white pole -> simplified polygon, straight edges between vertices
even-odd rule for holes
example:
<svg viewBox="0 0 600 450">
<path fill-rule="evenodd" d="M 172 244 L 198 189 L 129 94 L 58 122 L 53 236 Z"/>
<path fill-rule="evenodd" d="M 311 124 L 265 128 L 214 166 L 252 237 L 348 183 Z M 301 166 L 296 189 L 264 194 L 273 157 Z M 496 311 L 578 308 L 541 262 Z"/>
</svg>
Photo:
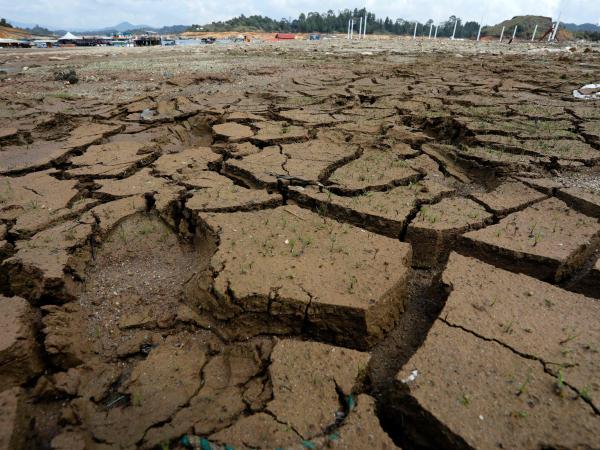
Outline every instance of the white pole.
<svg viewBox="0 0 600 450">
<path fill-rule="evenodd" d="M 359 29 L 358 38 L 360 39 L 362 35 L 362 17 L 360 17 L 359 24 Z"/>
<path fill-rule="evenodd" d="M 354 19 L 351 19 L 350 36 L 350 40 L 353 40 L 353 35 L 354 23 Z"/>
<path fill-rule="evenodd" d="M 366 37 L 367 18 L 366 12 L 364 16 L 363 29 L 363 39 L 367 38 Z"/>
<path fill-rule="evenodd" d="M 518 26 L 519 25 L 515 25 L 515 26 L 512 37 L 511 41 L 513 41 L 515 39 Z"/>
<path fill-rule="evenodd" d="M 439 22 L 436 24 L 435 31 L 434 39 L 437 39 L 437 37 L 439 26 Z"/>
<path fill-rule="evenodd" d="M 554 41 L 556 37 L 557 32 L 559 28 L 560 22 L 560 20 L 558 20 L 555 27 L 554 31 L 552 35 L 552 41 Z"/>
<path fill-rule="evenodd" d="M 538 27 L 537 23 L 534 28 L 534 29 L 531 40 L 533 42 L 535 38 Z"/>
<path fill-rule="evenodd" d="M 552 29 L 548 36 L 548 42 L 550 42 L 552 38 L 553 33 L 555 26 L 556 25 L 552 24 Z"/>
<path fill-rule="evenodd" d="M 418 22 L 415 22 L 415 26 L 413 36 L 413 40 L 416 39 L 417 28 Z"/>
<path fill-rule="evenodd" d="M 482 24 L 480 24 L 479 27 L 477 37 L 477 42 L 481 41 L 480 40 L 481 32 L 482 28 Z"/>
<path fill-rule="evenodd" d="M 455 39 L 455 35 L 457 26 L 457 20 L 455 20 L 454 28 L 453 33 L 451 39 L 453 40 Z"/>
<path fill-rule="evenodd" d="M 501 35 L 499 41 L 500 42 L 502 42 L 505 29 L 504 25 L 501 32 Z"/>
<path fill-rule="evenodd" d="M 350 37 L 350 19 L 348 21 L 347 34 L 347 38 L 349 41 Z"/>
<path fill-rule="evenodd" d="M 429 37 L 427 38 L 431 39 L 432 36 L 433 22 L 430 24 Z"/>
</svg>

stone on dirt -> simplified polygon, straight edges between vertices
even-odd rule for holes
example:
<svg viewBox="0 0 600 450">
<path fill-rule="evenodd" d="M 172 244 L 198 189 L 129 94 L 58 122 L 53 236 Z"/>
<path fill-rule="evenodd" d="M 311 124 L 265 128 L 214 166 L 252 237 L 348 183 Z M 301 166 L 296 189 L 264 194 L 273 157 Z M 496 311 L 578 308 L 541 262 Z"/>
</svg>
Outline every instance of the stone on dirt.
<svg viewBox="0 0 600 450">
<path fill-rule="evenodd" d="M 21 388 L 13 388 L 0 391 L 0 449 L 5 450 L 20 450 L 24 449 L 28 438 L 28 422 L 25 410 L 25 393 Z"/>
</svg>

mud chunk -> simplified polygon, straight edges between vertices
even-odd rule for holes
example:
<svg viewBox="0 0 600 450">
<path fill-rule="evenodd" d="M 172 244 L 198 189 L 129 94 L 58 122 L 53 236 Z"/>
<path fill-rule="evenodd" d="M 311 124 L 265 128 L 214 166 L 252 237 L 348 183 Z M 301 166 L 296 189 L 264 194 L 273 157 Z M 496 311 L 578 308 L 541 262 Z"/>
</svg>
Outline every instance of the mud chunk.
<svg viewBox="0 0 600 450">
<path fill-rule="evenodd" d="M 471 200 L 463 198 L 447 198 L 434 205 L 423 205 L 414 219 L 409 225 L 406 237 L 407 242 L 411 243 L 413 247 L 413 267 L 429 268 L 445 260 L 449 252 L 454 246 L 458 236 L 468 230 L 484 226 L 492 217 L 484 208 Z"/>
<path fill-rule="evenodd" d="M 97 230 L 100 234 L 102 238 L 117 225 L 126 218 L 137 213 L 144 211 L 146 207 L 146 203 L 141 195 L 130 197 L 104 203 L 95 207 L 87 213 L 83 215 L 81 220 L 86 223 L 97 223 Z"/>
<path fill-rule="evenodd" d="M 62 306 L 49 305 L 42 308 L 46 315 L 43 317 L 43 332 L 45 336 L 44 346 L 46 351 L 50 356 L 56 365 L 65 369 L 79 365 L 85 360 L 85 356 L 96 349 L 96 344 L 90 339 L 82 339 L 85 325 L 80 306 L 75 303 L 69 303 Z"/>
<path fill-rule="evenodd" d="M 53 162 L 64 162 L 72 152 L 100 142 L 106 137 L 119 132 L 123 127 L 119 125 L 106 125 L 102 124 L 88 123 L 80 126 L 72 130 L 68 138 L 63 141 L 42 141 L 33 145 L 25 147 L 19 145 L 10 147 L 3 150 L 0 155 L 0 173 L 8 173 L 47 167 Z"/>
<path fill-rule="evenodd" d="M 265 148 L 259 153 L 251 154 L 239 160 L 230 159 L 224 163 L 223 168 L 224 172 L 228 175 L 239 179 L 245 183 L 255 187 L 277 187 L 277 175 L 288 175 L 282 166 L 287 162 L 287 157 L 282 154 L 279 146 L 270 146 Z"/>
<path fill-rule="evenodd" d="M 381 427 L 379 420 L 376 414 L 376 407 L 375 400 L 371 397 L 365 394 L 361 394 L 356 397 L 356 406 L 350 413 L 339 429 L 327 436 L 314 439 L 313 442 L 318 448 L 336 448 L 349 450 L 354 449 L 377 449 L 386 450 L 399 449 Z"/>
<path fill-rule="evenodd" d="M 188 182 L 198 176 L 202 176 L 207 171 L 221 162 L 222 157 L 207 147 L 199 147 L 182 150 L 181 152 L 163 155 L 156 160 L 153 164 L 155 174 L 160 176 L 167 177 L 179 182 Z"/>
<path fill-rule="evenodd" d="M 37 172 L 18 177 L 0 177 L 0 220 L 17 220 L 10 231 L 20 236 L 28 236 L 77 211 L 69 207 L 79 191 L 74 186 L 78 183 L 73 180 L 59 180 L 51 176 L 49 172 Z"/>
<path fill-rule="evenodd" d="M 587 191 L 582 189 L 574 188 L 563 188 L 558 191 L 558 197 L 564 201 L 574 209 L 586 215 L 600 219 L 600 194 L 591 190 Z"/>
<path fill-rule="evenodd" d="M 249 189 L 236 185 L 230 179 L 213 173 L 202 181 L 208 181 L 205 187 L 194 192 L 192 196 L 188 198 L 185 204 L 185 208 L 194 212 L 215 212 L 238 211 L 246 211 L 281 205 L 283 201 L 282 195 L 276 194 L 271 194 L 264 190 L 253 189 Z M 197 177 L 196 182 L 200 181 Z"/>
<path fill-rule="evenodd" d="M 479 193 L 473 194 L 473 198 L 493 212 L 496 216 L 502 216 L 523 208 L 547 197 L 545 195 L 519 182 L 504 182 L 495 189 L 486 193 Z"/>
<path fill-rule="evenodd" d="M 262 122 L 255 122 L 253 125 L 259 129 L 253 139 L 256 141 L 264 143 L 278 143 L 302 141 L 308 139 L 308 130 L 302 127 L 290 125 L 286 122 L 277 122 L 266 121 Z"/>
<path fill-rule="evenodd" d="M 72 158 L 71 162 L 75 167 L 66 171 L 67 175 L 74 177 L 83 177 L 106 178 L 124 176 L 130 173 L 137 167 L 147 164 L 156 157 L 152 153 L 156 150 L 143 143 L 132 141 L 119 141 L 100 145 L 96 145 L 89 147 L 83 155 Z"/>
<path fill-rule="evenodd" d="M 431 329 L 424 344 L 397 375 L 397 382 L 406 383 L 408 399 L 400 397 L 395 405 L 401 412 L 406 422 L 405 426 L 415 441 L 436 448 L 451 448 L 467 446 L 471 448 L 494 449 L 500 445 L 505 448 L 536 449 L 543 445 L 568 448 L 592 447 L 597 442 L 600 419 L 583 399 L 571 395 L 559 396 L 556 392 L 557 378 L 545 372 L 540 362 L 522 357 L 496 342 L 484 340 L 466 331 L 448 325 L 438 319 Z M 415 373 L 417 378 L 410 382 L 410 376 Z M 572 427 L 572 421 L 577 421 L 577 427 Z M 418 435 L 418 428 L 425 431 Z"/>
<path fill-rule="evenodd" d="M 506 217 L 497 224 L 464 235 L 461 246 L 465 254 L 474 255 L 513 271 L 523 272 L 541 279 L 563 280 L 577 270 L 581 268 L 600 244 L 600 225 L 597 220 L 574 211 L 558 199 L 550 198 Z"/>
<path fill-rule="evenodd" d="M 252 137 L 254 134 L 253 130 L 249 126 L 233 122 L 214 125 L 213 128 L 213 133 L 218 137 L 224 138 L 231 142 L 233 142 Z"/>
<path fill-rule="evenodd" d="M 0 392 L 0 449 L 7 450 L 20 450 L 24 448 L 27 440 L 27 418 L 24 409 L 24 391 L 20 388 L 12 388 Z"/>
<path fill-rule="evenodd" d="M 232 426 L 209 436 L 210 441 L 219 444 L 232 446 L 236 448 L 290 448 L 301 443 L 301 438 L 288 426 L 279 422 L 269 414 L 263 413 L 259 413 L 250 416 L 241 418 Z"/>
<path fill-rule="evenodd" d="M 310 125 L 324 125 L 331 124 L 337 122 L 330 114 L 324 113 L 320 113 L 316 111 L 297 109 L 293 110 L 289 110 L 280 112 L 279 115 L 283 118 L 297 123 L 298 122 Z"/>
<path fill-rule="evenodd" d="M 0 383 L 3 389 L 20 385 L 41 372 L 44 366 L 40 356 L 34 333 L 35 315 L 27 301 L 18 297 L 8 298 L 0 295 Z"/>
<path fill-rule="evenodd" d="M 382 190 L 387 187 L 396 186 L 416 181 L 419 177 L 419 173 L 410 168 L 405 160 L 401 159 L 396 153 L 391 150 L 368 150 L 357 159 L 337 169 L 328 180 L 338 189 L 345 192 L 358 191 L 368 189 L 378 189 Z"/>
<path fill-rule="evenodd" d="M 424 441 L 435 447 L 444 448 L 464 442 L 472 448 L 538 448 L 541 444 L 569 448 L 583 448 L 597 441 L 600 418 L 595 414 L 589 403 L 597 406 L 600 384 L 598 377 L 598 360 L 588 342 L 598 342 L 600 330 L 591 318 L 597 316 L 599 307 L 595 301 L 563 290 L 524 275 L 517 275 L 453 253 L 442 279 L 452 290 L 444 309 L 430 331 L 424 344 L 398 374 L 397 380 L 411 399 L 395 405 L 406 415 L 409 433 L 416 433 L 412 420 L 428 419 L 422 430 L 445 428 L 445 433 L 415 436 L 420 442 Z M 577 421 L 577 428 L 571 426 L 573 420 Z"/>
<path fill-rule="evenodd" d="M 271 356 L 272 363 L 269 369 L 273 386 L 273 400 L 267 404 L 267 409 L 276 416 L 279 422 L 288 424 L 305 439 L 310 439 L 336 423 L 336 412 L 344 411 L 344 405 L 340 404 L 338 389 L 346 398 L 352 393 L 359 376 L 363 375 L 369 360 L 368 354 L 314 342 L 304 342 L 288 340 L 278 342 Z"/>
<path fill-rule="evenodd" d="M 77 252 L 87 242 L 92 230 L 91 225 L 83 223 L 69 221 L 36 234 L 27 241 L 17 241 L 16 246 L 16 254 L 10 258 L 6 259 L 3 264 L 8 268 L 12 292 L 33 301 L 37 301 L 43 296 L 52 295 L 57 300 L 68 301 L 76 293 L 72 275 L 67 274 L 68 269 L 79 265 L 79 261 L 89 259 L 89 252 L 85 251 Z"/>
<path fill-rule="evenodd" d="M 600 306 L 597 301 L 564 290 L 525 275 L 516 274 L 490 266 L 477 260 L 453 253 L 443 274 L 443 282 L 452 290 L 442 316 L 448 324 L 463 327 L 485 339 L 499 342 L 521 354 L 529 355 L 543 362 L 546 370 L 562 380 L 565 396 L 568 384 L 596 407 L 600 408 L 600 361 L 596 355 L 596 343 L 600 341 L 600 327 L 594 319 L 600 314 Z"/>
<path fill-rule="evenodd" d="M 341 221 L 346 222 L 373 232 L 394 238 L 399 238 L 406 225 L 411 214 L 415 212 L 420 204 L 434 202 L 453 192 L 453 190 L 433 181 L 425 180 L 406 186 L 397 187 L 385 192 L 370 191 L 360 195 L 351 197 L 337 195 L 325 189 L 321 190 L 311 187 L 304 188 L 294 187 L 290 189 L 289 195 L 300 203 L 308 206 L 320 214 Z"/>
<path fill-rule="evenodd" d="M 142 439 L 147 429 L 154 425 L 165 421 L 190 400 L 200 385 L 200 372 L 206 361 L 205 348 L 192 337 L 174 337 L 167 338 L 165 343 L 152 350 L 146 359 L 138 363 L 133 369 L 131 375 L 122 392 L 131 396 L 131 406 L 116 407 L 106 411 L 83 399 L 79 399 L 73 402 L 83 423 L 87 425 L 95 438 L 109 444 L 124 447 L 132 446 Z"/>
<path fill-rule="evenodd" d="M 520 181 L 528 186 L 533 188 L 548 195 L 554 195 L 557 190 L 563 187 L 563 185 L 555 180 L 554 179 L 544 178 L 515 177 Z"/>
<path fill-rule="evenodd" d="M 187 295 L 190 301 L 219 320 L 227 319 L 222 328 L 238 334 L 277 333 L 299 333 L 304 326 L 308 333 L 355 347 L 365 348 L 378 340 L 392 328 L 402 310 L 411 256 L 409 245 L 347 225 L 343 225 L 294 206 L 287 206 L 269 210 L 223 214 L 201 213 L 199 217 L 206 239 L 219 240 L 219 247 L 211 261 L 212 270 L 216 271 L 215 279 L 208 281 L 207 274 L 199 275 L 189 284 Z"/>
</svg>

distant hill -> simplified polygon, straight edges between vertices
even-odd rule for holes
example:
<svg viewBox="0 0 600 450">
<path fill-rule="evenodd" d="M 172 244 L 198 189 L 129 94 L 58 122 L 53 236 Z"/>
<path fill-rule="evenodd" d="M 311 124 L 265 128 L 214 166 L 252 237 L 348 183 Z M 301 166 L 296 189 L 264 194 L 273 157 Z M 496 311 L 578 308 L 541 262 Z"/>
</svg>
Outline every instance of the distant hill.
<svg viewBox="0 0 600 450">
<path fill-rule="evenodd" d="M 0 38 L 9 39 L 27 39 L 31 38 L 30 33 L 25 30 L 19 29 L 20 28 L 0 26 Z"/>
<path fill-rule="evenodd" d="M 522 38 L 530 38 L 532 35 L 536 25 L 538 25 L 537 36 L 540 37 L 552 26 L 552 18 L 542 16 L 527 15 L 523 16 L 516 16 L 508 20 L 506 20 L 496 25 L 485 27 L 482 31 L 484 35 L 500 36 L 503 27 L 505 27 L 505 36 L 509 37 L 511 36 L 515 26 L 517 26 L 517 37 Z"/>
<path fill-rule="evenodd" d="M 561 26 L 569 31 L 575 32 L 579 31 L 596 32 L 600 32 L 600 25 L 598 25 L 590 23 L 579 24 L 569 23 L 565 23 Z"/>
</svg>

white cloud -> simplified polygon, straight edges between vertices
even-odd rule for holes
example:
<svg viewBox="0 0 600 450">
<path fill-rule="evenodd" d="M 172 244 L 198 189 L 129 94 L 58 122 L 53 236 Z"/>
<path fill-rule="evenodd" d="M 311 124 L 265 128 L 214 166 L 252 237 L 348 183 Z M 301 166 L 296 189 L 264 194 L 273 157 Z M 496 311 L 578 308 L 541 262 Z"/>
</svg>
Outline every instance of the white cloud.
<svg viewBox="0 0 600 450">
<path fill-rule="evenodd" d="M 560 14 L 563 21 L 580 23 L 598 21 L 600 16 L 600 0 L 538 0 L 534 2 L 526 0 L 328 0 L 242 0 L 234 1 L 212 0 L 7 0 L 0 0 L 0 15 L 16 21 L 63 28 L 100 27 L 114 25 L 121 21 L 154 26 L 176 24 L 207 23 L 216 20 L 223 20 L 242 14 L 260 14 L 275 18 L 289 17 L 294 18 L 301 12 L 315 11 L 324 12 L 330 9 L 337 11 L 341 9 L 366 7 L 380 16 L 388 16 L 394 19 L 401 17 L 408 20 L 443 20 L 454 14 L 466 20 L 482 20 L 486 23 L 495 23 L 515 15 L 532 14 L 556 17 Z"/>
</svg>

